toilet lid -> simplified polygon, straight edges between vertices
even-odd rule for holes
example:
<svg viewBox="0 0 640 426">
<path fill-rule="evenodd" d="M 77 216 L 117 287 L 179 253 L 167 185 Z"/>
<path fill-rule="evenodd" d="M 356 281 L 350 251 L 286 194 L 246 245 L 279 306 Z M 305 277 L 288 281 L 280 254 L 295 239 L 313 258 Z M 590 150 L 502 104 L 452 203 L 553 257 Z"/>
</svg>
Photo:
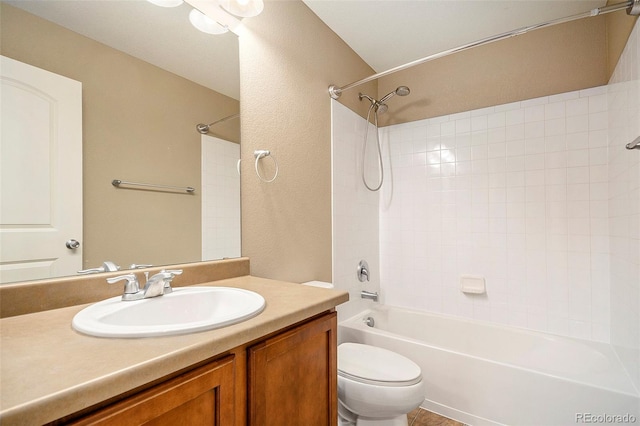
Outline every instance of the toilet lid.
<svg viewBox="0 0 640 426">
<path fill-rule="evenodd" d="M 338 370 L 339 374 L 350 378 L 361 379 L 365 381 L 378 382 L 389 384 L 393 383 L 407 385 L 418 383 L 421 379 L 421 370 L 419 366 L 409 359 L 392 351 L 373 346 L 355 343 L 343 343 L 338 346 Z"/>
</svg>

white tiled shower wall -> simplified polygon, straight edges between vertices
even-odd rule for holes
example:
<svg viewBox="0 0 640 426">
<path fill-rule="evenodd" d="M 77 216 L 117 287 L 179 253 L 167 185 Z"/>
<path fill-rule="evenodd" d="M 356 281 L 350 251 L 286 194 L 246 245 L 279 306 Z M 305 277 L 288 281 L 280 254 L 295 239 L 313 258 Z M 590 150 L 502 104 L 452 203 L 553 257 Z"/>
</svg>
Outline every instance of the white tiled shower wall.
<svg viewBox="0 0 640 426">
<path fill-rule="evenodd" d="M 608 86 L 609 116 L 609 212 L 611 291 L 611 341 L 634 381 L 640 390 L 640 151 L 628 151 L 623 146 L 640 135 L 640 21 L 638 21 L 618 64 Z"/>
<path fill-rule="evenodd" d="M 232 142 L 209 136 L 203 134 L 201 159 L 202 189 L 201 193 L 202 201 L 202 260 L 220 259 L 226 257 L 237 257 L 241 256 L 240 217 L 240 176 L 237 171 L 236 165 L 240 157 L 240 145 Z"/>
<path fill-rule="evenodd" d="M 609 341 L 608 196 L 607 140 L 607 87 L 597 88 L 541 98 L 388 127 L 382 130 L 384 141 L 389 144 L 394 177 L 384 189 L 383 200 L 394 194 L 391 203 L 383 201 L 380 216 L 381 287 L 388 304 L 448 314 L 600 341 Z M 459 279 L 462 274 L 480 275 L 486 278 L 487 295 L 466 295 L 459 291 Z"/>
</svg>

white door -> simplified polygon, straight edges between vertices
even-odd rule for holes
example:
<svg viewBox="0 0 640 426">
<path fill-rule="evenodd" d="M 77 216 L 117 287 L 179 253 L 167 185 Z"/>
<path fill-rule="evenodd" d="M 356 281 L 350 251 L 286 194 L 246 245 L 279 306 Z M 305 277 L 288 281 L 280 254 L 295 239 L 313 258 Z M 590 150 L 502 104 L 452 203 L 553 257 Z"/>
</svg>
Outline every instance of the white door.
<svg viewBox="0 0 640 426">
<path fill-rule="evenodd" d="M 66 243 L 70 240 L 82 241 L 82 114 L 81 83 L 53 73 L 1 56 L 0 71 L 1 77 L 0 100 L 0 283 L 75 274 L 82 267 L 82 246 L 74 249 L 67 248 Z"/>
</svg>

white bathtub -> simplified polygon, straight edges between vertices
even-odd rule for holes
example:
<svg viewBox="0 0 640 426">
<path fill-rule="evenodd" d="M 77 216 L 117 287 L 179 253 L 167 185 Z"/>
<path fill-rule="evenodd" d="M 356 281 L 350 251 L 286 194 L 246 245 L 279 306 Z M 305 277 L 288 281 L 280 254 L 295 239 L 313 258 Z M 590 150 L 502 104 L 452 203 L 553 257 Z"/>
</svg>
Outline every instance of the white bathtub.
<svg viewBox="0 0 640 426">
<path fill-rule="evenodd" d="M 338 336 L 340 341 L 358 342 L 383 347 L 404 355 L 420 365 L 426 386 L 426 398 L 422 407 L 471 425 L 524 425 L 543 426 L 594 423 L 640 424 L 640 395 L 633 385 L 612 348 L 607 345 L 479 322 L 385 306 L 380 306 L 361 313 L 339 324 Z M 375 327 L 368 327 L 362 320 L 371 316 L 375 322 Z"/>
</svg>

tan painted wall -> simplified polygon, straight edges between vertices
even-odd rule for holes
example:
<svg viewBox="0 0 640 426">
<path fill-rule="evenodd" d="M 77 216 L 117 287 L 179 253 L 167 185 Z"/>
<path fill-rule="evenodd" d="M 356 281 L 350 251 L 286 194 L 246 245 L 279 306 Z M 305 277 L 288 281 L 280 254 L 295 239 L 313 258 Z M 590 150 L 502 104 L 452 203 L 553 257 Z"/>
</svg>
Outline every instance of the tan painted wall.
<svg viewBox="0 0 640 426">
<path fill-rule="evenodd" d="M 601 16 L 584 19 L 539 30 L 436 60 L 380 79 L 378 97 L 383 96 L 400 85 L 407 85 L 413 90 L 409 97 L 395 99 L 389 102 L 389 112 L 380 118 L 382 126 L 407 122 L 544 96 L 607 84 L 627 41 L 637 17 L 630 17 L 624 10 Z"/>
<path fill-rule="evenodd" d="M 141 263 L 164 264 L 193 261 L 201 259 L 200 192 L 193 195 L 134 190 L 116 189 L 110 184 L 113 179 L 200 187 L 200 135 L 195 130 L 195 124 L 210 121 L 238 112 L 239 102 L 18 9 L 3 4 L 1 14 L 1 54 L 74 79 L 83 83 L 84 267 L 97 267 L 106 259 L 120 264 Z M 239 124 L 219 126 L 220 138 L 239 141 Z"/>
<path fill-rule="evenodd" d="M 628 15 L 625 10 L 621 10 L 606 15 L 607 47 L 607 68 L 609 79 L 613 73 L 624 48 L 635 24 L 638 18 Z M 617 0 L 612 1 L 608 0 L 607 5 L 619 3 Z"/>
<path fill-rule="evenodd" d="M 383 95 L 401 84 L 411 87 L 411 95 L 403 98 L 395 97 L 389 104 L 389 112 L 382 117 L 381 124 L 386 125 L 412 121 L 565 92 L 607 84 L 608 78 L 606 59 L 606 43 L 605 18 L 601 16 L 550 27 L 469 50 L 423 64 L 379 80 L 379 96 Z"/>
<path fill-rule="evenodd" d="M 267 1 L 263 14 L 245 21 L 247 31 L 240 36 L 242 140 L 242 254 L 251 258 L 251 270 L 253 275 L 299 282 L 316 279 L 331 280 L 331 132 L 330 98 L 326 89 L 330 83 L 343 84 L 369 75 L 374 72 L 301 2 L 297 1 Z M 257 149 L 269 149 L 277 159 L 280 169 L 277 179 L 269 184 L 259 181 L 253 169 L 253 152 Z M 375 83 L 363 88 L 375 94 Z M 349 106 L 363 107 L 356 98 Z M 271 167 L 264 171 L 271 177 Z M 265 166 L 272 160 L 264 159 Z"/>
</svg>

